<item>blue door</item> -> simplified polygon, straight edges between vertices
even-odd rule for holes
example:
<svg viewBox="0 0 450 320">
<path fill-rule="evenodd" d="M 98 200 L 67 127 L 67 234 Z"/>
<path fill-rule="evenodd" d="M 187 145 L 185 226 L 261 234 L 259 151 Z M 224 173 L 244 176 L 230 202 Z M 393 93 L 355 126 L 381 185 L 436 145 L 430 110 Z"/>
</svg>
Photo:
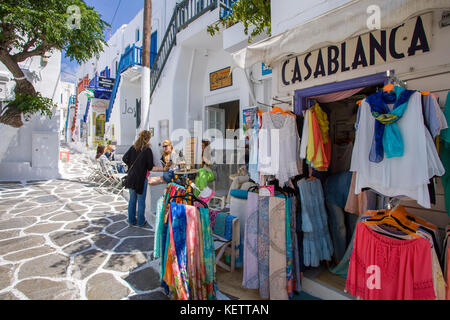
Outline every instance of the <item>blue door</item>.
<svg viewBox="0 0 450 320">
<path fill-rule="evenodd" d="M 157 31 L 153 31 L 151 35 L 151 40 L 150 57 L 150 68 L 152 68 L 154 62 L 157 54 Z"/>
</svg>

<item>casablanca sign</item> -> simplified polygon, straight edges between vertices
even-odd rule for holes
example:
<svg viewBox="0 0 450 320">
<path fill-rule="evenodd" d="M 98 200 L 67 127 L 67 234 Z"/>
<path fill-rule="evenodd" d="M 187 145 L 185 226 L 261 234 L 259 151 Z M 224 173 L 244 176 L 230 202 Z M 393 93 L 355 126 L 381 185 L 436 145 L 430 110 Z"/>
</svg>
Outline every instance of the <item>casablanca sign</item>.
<svg viewBox="0 0 450 320">
<path fill-rule="evenodd" d="M 354 70 L 360 69 L 379 64 L 392 62 L 401 59 L 430 51 L 430 47 L 432 30 L 432 13 L 427 13 L 413 18 L 394 28 L 383 30 L 374 30 L 368 33 L 347 40 L 339 44 L 333 45 L 315 50 L 301 55 L 289 58 L 281 63 L 280 73 L 280 86 L 285 89 L 291 86 L 299 85 L 309 80 Z"/>
</svg>

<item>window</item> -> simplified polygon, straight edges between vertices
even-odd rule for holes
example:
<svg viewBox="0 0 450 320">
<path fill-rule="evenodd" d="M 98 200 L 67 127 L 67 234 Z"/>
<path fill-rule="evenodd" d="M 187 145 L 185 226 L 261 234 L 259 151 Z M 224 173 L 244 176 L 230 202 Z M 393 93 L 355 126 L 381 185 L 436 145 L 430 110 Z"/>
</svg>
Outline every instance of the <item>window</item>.
<svg viewBox="0 0 450 320">
<path fill-rule="evenodd" d="M 139 40 L 139 34 L 140 36 L 139 32 L 140 32 L 139 28 L 137 29 L 136 30 L 136 34 L 135 38 L 136 38 L 135 42 L 138 42 Z"/>
</svg>

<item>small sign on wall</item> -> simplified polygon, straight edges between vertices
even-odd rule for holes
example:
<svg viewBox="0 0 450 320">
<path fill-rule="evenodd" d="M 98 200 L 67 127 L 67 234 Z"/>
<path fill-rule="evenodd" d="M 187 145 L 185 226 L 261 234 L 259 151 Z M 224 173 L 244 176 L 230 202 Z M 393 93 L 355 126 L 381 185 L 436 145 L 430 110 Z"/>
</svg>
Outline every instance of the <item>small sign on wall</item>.
<svg viewBox="0 0 450 320">
<path fill-rule="evenodd" d="M 227 87 L 232 86 L 232 78 L 231 67 L 229 67 L 210 73 L 210 91 L 211 91 Z"/>
<path fill-rule="evenodd" d="M 268 67 L 266 66 L 264 62 L 262 62 L 262 76 L 263 76 L 267 75 L 272 74 L 272 70 Z"/>
</svg>

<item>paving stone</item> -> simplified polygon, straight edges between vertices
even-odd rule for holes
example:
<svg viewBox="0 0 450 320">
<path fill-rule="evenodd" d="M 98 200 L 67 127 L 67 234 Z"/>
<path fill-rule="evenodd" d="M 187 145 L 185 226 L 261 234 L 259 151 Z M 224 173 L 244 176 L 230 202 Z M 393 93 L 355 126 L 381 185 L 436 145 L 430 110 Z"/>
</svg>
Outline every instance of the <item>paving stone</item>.
<svg viewBox="0 0 450 320">
<path fill-rule="evenodd" d="M 20 233 L 20 230 L 15 229 L 17 230 L 12 230 L 4 231 L 0 232 L 0 240 L 4 240 L 6 239 L 18 237 Z"/>
<path fill-rule="evenodd" d="M 110 225 L 111 223 L 108 219 L 104 218 L 99 219 L 91 220 L 91 223 L 98 226 L 102 226 L 105 227 Z"/>
<path fill-rule="evenodd" d="M 45 279 L 32 279 L 28 280 L 24 280 L 18 283 L 15 288 L 20 291 L 31 300 L 75 300 L 80 299 L 80 293 L 78 289 L 74 283 L 69 281 L 56 281 Z"/>
<path fill-rule="evenodd" d="M 23 228 L 27 227 L 33 224 L 37 221 L 37 219 L 33 217 L 16 217 L 18 218 L 14 218 L 4 221 L 0 221 L 0 230 Z"/>
<path fill-rule="evenodd" d="M 75 256 L 74 261 L 72 265 L 72 276 L 76 278 L 81 280 L 87 277 L 95 272 L 103 263 L 107 257 L 107 254 L 101 251 L 94 249 L 92 249 L 81 253 Z"/>
<path fill-rule="evenodd" d="M 20 300 L 20 299 L 16 297 L 16 296 L 9 292 L 5 292 L 7 293 L 0 294 L 0 301 L 7 300 Z"/>
<path fill-rule="evenodd" d="M 65 227 L 65 229 L 81 230 L 86 228 L 90 226 L 90 224 L 88 220 L 79 220 L 81 221 L 77 221 L 67 224 Z"/>
<path fill-rule="evenodd" d="M 117 271 L 122 272 L 129 272 L 146 263 L 147 259 L 145 255 L 141 253 L 137 253 L 133 254 L 115 254 L 111 255 L 108 261 L 104 267 L 104 269 L 108 269 Z"/>
<path fill-rule="evenodd" d="M 28 236 L 10 239 L 0 241 L 0 255 L 11 253 L 17 251 L 39 246 L 45 243 L 45 238 L 41 236 L 35 235 Z"/>
<path fill-rule="evenodd" d="M 103 250 L 110 250 L 116 246 L 119 242 L 119 240 L 115 238 L 111 237 L 107 235 L 101 234 L 99 234 L 92 237 L 92 240 L 97 247 Z"/>
<path fill-rule="evenodd" d="M 107 228 L 106 227 L 105 231 L 111 234 L 114 234 L 119 231 L 127 227 L 128 225 L 129 224 L 123 221 L 119 221 L 111 225 Z"/>
<path fill-rule="evenodd" d="M 159 273 L 158 271 L 151 267 L 150 267 L 131 273 L 123 279 L 128 283 L 134 288 L 140 291 L 147 291 L 158 288 L 160 286 Z"/>
<path fill-rule="evenodd" d="M 86 232 L 92 234 L 97 234 L 102 232 L 103 231 L 103 227 L 97 227 L 93 226 L 91 227 L 90 227 L 84 230 L 84 232 Z"/>
<path fill-rule="evenodd" d="M 4 256 L 3 258 L 6 260 L 13 261 L 18 261 L 27 259 L 43 255 L 54 252 L 55 250 L 54 248 L 45 245 L 40 247 L 29 249 L 24 250 Z"/>
<path fill-rule="evenodd" d="M 58 231 L 50 234 L 49 236 L 52 241 L 59 246 L 65 246 L 65 245 L 87 236 L 85 234 L 78 231 Z"/>
<path fill-rule="evenodd" d="M 48 196 L 43 196 L 35 198 L 34 197 L 34 201 L 35 201 L 39 203 L 49 203 L 56 202 L 60 199 L 59 198 L 53 195 L 46 195 Z"/>
<path fill-rule="evenodd" d="M 42 220 L 47 220 L 57 215 L 65 213 L 64 211 L 58 210 L 60 211 L 56 211 L 46 215 L 40 217 L 42 222 Z"/>
<path fill-rule="evenodd" d="M 60 254 L 51 254 L 42 257 L 36 258 L 32 260 L 25 262 L 20 268 L 18 276 L 18 279 L 22 279 L 32 277 L 65 277 L 67 273 L 67 269 L 69 265 L 69 258 Z"/>
<path fill-rule="evenodd" d="M 117 214 L 109 216 L 108 215 L 108 219 L 110 219 L 115 222 L 118 221 L 124 220 L 127 219 L 127 215 L 123 214 Z"/>
<path fill-rule="evenodd" d="M 111 207 L 109 206 L 97 206 L 99 207 L 94 207 L 92 208 L 92 212 L 100 212 L 111 211 Z"/>
<path fill-rule="evenodd" d="M 150 293 L 140 294 L 132 296 L 129 297 L 129 300 L 170 300 L 170 298 L 166 295 L 160 291 L 156 291 Z"/>
<path fill-rule="evenodd" d="M 115 279 L 113 275 L 105 273 L 101 273 L 96 275 L 89 279 L 86 286 L 86 297 L 90 300 L 118 300 L 127 297 L 130 292 L 130 290 Z"/>
<path fill-rule="evenodd" d="M 30 208 L 37 205 L 36 204 L 36 203 L 31 202 L 27 201 L 24 201 L 20 203 L 21 204 L 16 205 L 15 209 L 21 209 Z"/>
<path fill-rule="evenodd" d="M 128 205 L 119 205 L 121 206 L 116 206 L 113 208 L 117 211 L 124 211 L 128 209 Z"/>
<path fill-rule="evenodd" d="M 87 214 L 88 218 L 94 219 L 98 218 L 102 218 L 107 217 L 111 215 L 111 212 L 109 211 L 94 211 Z"/>
<path fill-rule="evenodd" d="M 36 197 L 49 195 L 50 194 L 46 191 L 37 189 L 39 190 L 35 191 L 29 191 L 26 196 L 29 197 Z"/>
<path fill-rule="evenodd" d="M 17 204 L 18 202 L 18 201 L 15 197 L 14 199 L 10 199 L 0 200 L 0 205 L 7 206 L 12 206 Z"/>
<path fill-rule="evenodd" d="M 12 284 L 15 267 L 13 264 L 7 264 L 9 265 L 4 265 L 0 266 L 0 290 L 1 290 L 8 287 Z"/>
<path fill-rule="evenodd" d="M 60 229 L 63 224 L 61 223 L 47 223 L 43 224 L 38 224 L 24 230 L 25 233 L 43 233 L 41 234 L 47 233 Z"/>
<path fill-rule="evenodd" d="M 92 246 L 90 242 L 87 240 L 81 240 L 67 246 L 62 249 L 63 252 L 69 255 L 73 255 L 84 250 L 88 249 Z"/>
<path fill-rule="evenodd" d="M 72 198 L 71 200 L 74 202 L 79 202 L 77 201 L 85 202 L 83 201 L 88 200 L 92 197 L 90 196 L 82 196 L 80 197 Z"/>
<path fill-rule="evenodd" d="M 123 242 L 113 251 L 118 252 L 131 252 L 138 251 L 145 252 L 153 250 L 154 242 L 154 238 L 152 237 L 141 237 L 139 238 L 130 238 L 123 240 Z"/>
<path fill-rule="evenodd" d="M 75 203 L 69 203 L 65 205 L 63 209 L 65 210 L 72 211 L 81 211 L 89 209 L 86 206 Z"/>
<path fill-rule="evenodd" d="M 114 197 L 105 195 L 106 196 L 101 196 L 94 199 L 100 203 L 107 203 L 114 202 L 115 198 Z"/>
<path fill-rule="evenodd" d="M 117 237 L 121 237 L 122 238 L 126 237 L 141 236 L 151 236 L 155 233 L 148 229 L 136 227 L 137 226 L 129 226 L 129 227 L 116 234 Z"/>
<path fill-rule="evenodd" d="M 61 209 L 62 205 L 60 204 L 54 204 L 50 205 L 39 205 L 35 207 L 16 215 L 17 217 L 30 216 L 42 216 L 56 211 L 60 209 Z"/>
<path fill-rule="evenodd" d="M 75 220 L 83 216 L 83 213 L 81 212 L 67 212 L 69 213 L 65 213 L 51 217 L 50 220 L 53 221 L 70 221 Z"/>
</svg>

